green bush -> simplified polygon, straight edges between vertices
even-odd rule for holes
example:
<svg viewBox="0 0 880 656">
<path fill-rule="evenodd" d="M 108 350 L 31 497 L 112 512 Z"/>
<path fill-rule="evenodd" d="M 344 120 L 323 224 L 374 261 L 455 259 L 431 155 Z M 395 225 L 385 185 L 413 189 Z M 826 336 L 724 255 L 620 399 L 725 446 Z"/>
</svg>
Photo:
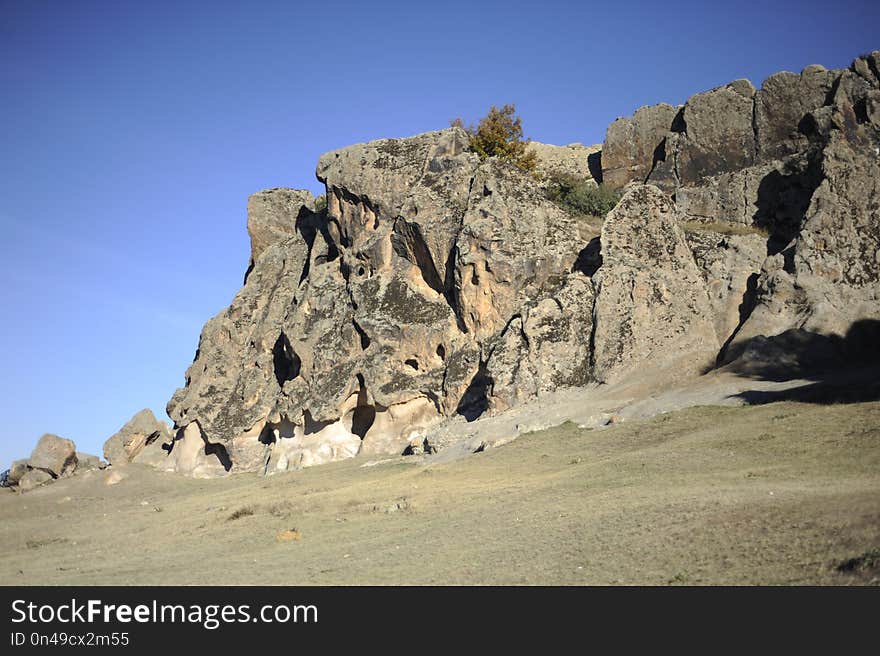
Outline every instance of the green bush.
<svg viewBox="0 0 880 656">
<path fill-rule="evenodd" d="M 603 217 L 614 208 L 622 196 L 621 192 L 601 184 L 597 185 L 593 180 L 568 174 L 555 174 L 550 179 L 547 191 L 548 198 L 572 214 Z"/>
<path fill-rule="evenodd" d="M 319 213 L 323 212 L 327 207 L 327 199 L 326 194 L 321 194 L 316 197 L 315 204 L 315 212 Z"/>
<path fill-rule="evenodd" d="M 465 126 L 460 117 L 451 121 L 451 125 L 463 128 L 469 134 L 469 149 L 483 159 L 496 157 L 512 163 L 524 172 L 533 172 L 537 165 L 537 158 L 534 152 L 527 150 L 529 139 L 523 140 L 522 122 L 520 117 L 515 115 L 515 105 L 507 104 L 500 109 L 492 105 L 487 116 L 481 119 L 477 126 Z"/>
</svg>

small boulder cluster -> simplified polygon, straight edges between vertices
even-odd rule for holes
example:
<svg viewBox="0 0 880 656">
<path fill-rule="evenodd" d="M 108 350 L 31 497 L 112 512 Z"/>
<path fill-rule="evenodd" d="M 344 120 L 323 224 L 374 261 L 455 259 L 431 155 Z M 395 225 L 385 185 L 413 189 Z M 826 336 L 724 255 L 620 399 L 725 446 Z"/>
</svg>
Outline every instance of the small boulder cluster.
<svg viewBox="0 0 880 656">
<path fill-rule="evenodd" d="M 0 486 L 20 492 L 26 492 L 59 479 L 89 471 L 103 470 L 112 467 L 114 471 L 105 480 L 108 485 L 113 485 L 125 476 L 119 469 L 131 463 L 136 463 L 161 469 L 166 459 L 168 447 L 173 438 L 171 428 L 165 423 L 157 419 L 148 408 L 137 413 L 116 433 L 105 441 L 103 448 L 103 460 L 98 456 L 77 452 L 74 441 L 51 434 L 46 434 L 41 437 L 29 458 L 14 461 L 8 470 L 0 473 Z"/>
<path fill-rule="evenodd" d="M 108 465 L 96 456 L 77 452 L 74 441 L 47 433 L 41 437 L 28 459 L 14 461 L 9 469 L 0 475 L 0 486 L 13 488 L 20 492 L 24 492 L 72 475 L 86 471 L 103 469 Z"/>
</svg>

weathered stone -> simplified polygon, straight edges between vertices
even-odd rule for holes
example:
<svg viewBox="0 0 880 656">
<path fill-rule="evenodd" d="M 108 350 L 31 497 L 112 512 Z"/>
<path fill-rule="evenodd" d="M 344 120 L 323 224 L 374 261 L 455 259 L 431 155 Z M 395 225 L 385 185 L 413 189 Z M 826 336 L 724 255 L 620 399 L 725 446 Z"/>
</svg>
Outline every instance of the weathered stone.
<svg viewBox="0 0 880 656">
<path fill-rule="evenodd" d="M 856 322 L 880 320 L 880 208 L 877 203 L 880 192 L 880 134 L 868 123 L 860 123 L 846 96 L 841 96 L 829 113 L 827 142 L 818 160 L 820 181 L 810 196 L 797 236 L 780 254 L 766 261 L 757 284 L 755 308 L 737 335 L 725 358 L 729 361 L 741 356 L 749 341 L 759 337 L 770 338 L 791 330 L 803 330 L 816 334 L 845 336 Z"/>
<path fill-rule="evenodd" d="M 702 231 L 685 231 L 686 240 L 694 255 L 694 259 L 705 280 L 711 311 L 711 318 L 719 344 L 725 344 L 732 336 L 751 311 L 754 304 L 758 278 L 766 255 L 766 238 L 760 234 L 744 234 L 722 235 L 709 229 Z"/>
<path fill-rule="evenodd" d="M 756 89 L 746 80 L 737 80 L 725 86 L 692 96 L 683 107 L 682 119 L 686 138 L 678 141 L 675 156 L 677 174 L 682 185 L 689 185 L 698 183 L 708 176 L 738 170 L 752 165 L 755 161 L 756 148 L 753 124 L 753 103 Z"/>
<path fill-rule="evenodd" d="M 762 193 L 761 185 L 773 171 L 779 170 L 776 162 L 767 164 L 761 164 L 740 170 L 702 178 L 699 185 L 678 187 L 675 191 L 676 208 L 684 218 L 746 225 L 750 226 L 758 222 L 759 209 L 759 199 Z"/>
<path fill-rule="evenodd" d="M 8 471 L 7 481 L 8 485 L 17 485 L 21 479 L 27 472 L 29 469 L 28 462 L 25 458 L 21 460 L 17 460 L 12 463 Z"/>
<path fill-rule="evenodd" d="M 803 151 L 809 146 L 809 139 L 801 130 L 801 122 L 806 114 L 823 106 L 831 91 L 838 74 L 820 67 L 806 67 L 800 75 L 788 72 L 777 73 L 766 79 L 755 97 L 754 126 L 757 142 L 757 157 L 762 160 L 777 159 Z"/>
<path fill-rule="evenodd" d="M 496 409 L 491 400 L 516 395 L 501 384 L 480 388 L 493 341 L 537 303 L 559 291 L 583 247 L 573 218 L 548 201 L 537 181 L 508 164 L 492 159 L 482 162 L 467 150 L 467 134 L 455 128 L 410 138 L 361 144 L 322 156 L 317 171 L 327 188 L 327 211 L 297 216 L 295 235 L 270 244 L 257 257 L 243 287 L 230 307 L 205 325 L 195 361 L 187 372 L 187 385 L 170 400 L 167 412 L 184 431 L 172 445 L 168 466 L 180 471 L 210 473 L 198 454 L 227 457 L 234 470 L 280 471 L 367 453 L 402 453 L 421 430 L 453 414 Z M 546 303 L 536 315 L 535 330 L 554 334 L 545 340 L 547 350 L 557 334 L 538 325 L 538 316 L 558 323 L 577 359 L 550 368 L 532 393 L 585 379 L 584 361 L 590 335 L 552 313 Z M 534 362 L 548 361 L 549 350 Z"/>
<path fill-rule="evenodd" d="M 222 444 L 208 441 L 202 432 L 198 423 L 194 421 L 178 431 L 168 457 L 162 464 L 162 469 L 188 475 L 197 478 L 213 478 L 225 475 L 231 468 L 227 450 Z"/>
<path fill-rule="evenodd" d="M 163 444 L 169 444 L 173 438 L 171 431 L 167 424 L 156 419 L 151 410 L 145 409 L 136 414 L 115 434 L 106 441 L 103 448 L 104 458 L 111 464 L 116 466 L 123 465 L 133 462 L 143 462 L 155 465 L 164 458 L 155 458 L 165 453 L 161 448 Z"/>
<path fill-rule="evenodd" d="M 579 143 L 575 143 L 563 146 L 542 143 L 534 141 L 530 141 L 527 146 L 527 151 L 535 153 L 537 160 L 537 171 L 547 179 L 560 175 L 586 179 L 601 178 L 601 166 L 599 162 L 602 145 L 585 146 Z"/>
<path fill-rule="evenodd" d="M 594 376 L 603 383 L 616 380 L 638 368 L 643 374 L 649 370 L 665 372 L 672 379 L 701 371 L 712 364 L 720 346 L 711 320 L 712 314 L 704 280 L 694 261 L 693 255 L 675 218 L 672 201 L 654 186 L 644 185 L 632 188 L 609 214 L 603 226 L 601 235 L 603 264 L 593 278 L 596 285 L 593 350 Z"/>
<path fill-rule="evenodd" d="M 77 464 L 76 450 L 73 441 L 50 434 L 44 434 L 40 439 L 31 454 L 28 463 L 32 469 L 40 469 L 45 471 L 55 478 L 72 474 L 76 468 Z"/>
<path fill-rule="evenodd" d="M 665 105 L 643 108 L 609 127 L 601 156 L 605 184 L 631 190 L 608 216 L 598 239 L 579 235 L 575 219 L 547 201 L 541 185 L 509 164 L 469 153 L 467 134 L 459 128 L 351 146 L 322 156 L 315 172 L 326 187 L 327 208 L 317 212 L 307 193 L 277 189 L 252 196 L 248 212 L 253 254 L 244 286 L 228 308 L 206 323 L 186 384 L 167 404 L 178 433 L 156 457 L 157 466 L 203 477 L 234 471 L 283 471 L 363 454 L 412 453 L 436 447 L 427 437 L 454 414 L 471 420 L 564 387 L 644 375 L 668 384 L 747 351 L 753 359 L 808 343 L 817 330 L 849 335 L 853 326 L 878 315 L 878 128 L 880 97 L 876 55 L 859 58 L 847 72 L 809 66 L 800 74 L 771 75 L 758 93 L 746 79 L 691 97 L 681 109 Z M 543 171 L 598 177 L 591 149 L 532 144 Z"/>
<path fill-rule="evenodd" d="M 310 191 L 280 188 L 276 188 L 259 192 L 249 196 L 247 210 L 247 228 L 251 243 L 251 253 L 250 266 L 252 266 L 267 247 L 274 243 L 290 238 L 296 234 L 296 224 L 299 217 L 307 218 L 315 212 L 315 200 Z"/>
<path fill-rule="evenodd" d="M 22 492 L 26 492 L 53 481 L 54 479 L 52 475 L 43 469 L 30 469 L 18 480 L 18 489 Z"/>
<path fill-rule="evenodd" d="M 557 291 L 537 302 L 526 305 L 521 315 L 513 318 L 491 348 L 486 366 L 486 375 L 492 388 L 491 407 L 497 411 L 513 406 L 522 401 L 561 388 L 583 386 L 591 380 L 589 336 L 592 328 L 593 290 L 591 281 L 581 272 L 569 274 Z"/>
<path fill-rule="evenodd" d="M 77 452 L 77 473 L 88 471 L 99 470 L 103 469 L 107 467 L 107 463 L 100 459 L 98 456 L 81 452 Z"/>
<path fill-rule="evenodd" d="M 601 157 L 603 183 L 613 188 L 621 188 L 632 182 L 645 182 L 651 172 L 656 159 L 666 157 L 662 153 L 665 147 L 664 141 L 671 129 L 675 118 L 680 109 L 666 104 L 659 104 L 639 108 L 631 118 L 627 117 L 618 118 L 607 129 Z"/>
</svg>

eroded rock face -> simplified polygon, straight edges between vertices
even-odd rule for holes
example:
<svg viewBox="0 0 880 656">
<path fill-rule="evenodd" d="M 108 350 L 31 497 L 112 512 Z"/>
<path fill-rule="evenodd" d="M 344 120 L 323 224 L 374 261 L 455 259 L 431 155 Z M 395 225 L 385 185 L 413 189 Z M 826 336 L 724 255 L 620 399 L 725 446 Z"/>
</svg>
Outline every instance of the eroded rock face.
<svg viewBox="0 0 880 656">
<path fill-rule="evenodd" d="M 44 434 L 40 439 L 32 452 L 28 462 L 29 468 L 42 470 L 55 478 L 72 474 L 77 465 L 76 449 L 73 441 L 51 434 Z"/>
<path fill-rule="evenodd" d="M 692 252 L 675 217 L 675 209 L 671 199 L 654 186 L 643 185 L 632 188 L 609 214 L 602 228 L 603 265 L 594 277 L 596 284 L 596 302 L 594 312 L 594 376 L 604 382 L 612 382 L 636 367 L 643 369 L 670 370 L 671 377 L 696 373 L 712 365 L 719 348 L 705 281 L 694 260 Z"/>
<path fill-rule="evenodd" d="M 808 137 L 802 131 L 801 120 L 809 113 L 824 105 L 840 72 L 828 71 L 823 67 L 814 65 L 806 68 L 798 75 L 790 72 L 781 72 L 773 75 L 765 80 L 755 99 L 754 117 L 756 140 L 756 157 L 761 160 L 776 160 L 805 150 L 810 146 Z"/>
<path fill-rule="evenodd" d="M 601 159 L 602 145 L 585 146 L 578 143 L 561 146 L 532 141 L 527 146 L 528 150 L 534 152 L 537 158 L 537 170 L 547 179 L 560 175 L 573 176 L 577 178 L 602 180 Z"/>
<path fill-rule="evenodd" d="M 795 330 L 824 335 L 844 336 L 856 321 L 875 320 L 878 314 L 877 263 L 878 126 L 876 110 L 880 96 L 880 80 L 876 65 L 880 52 L 856 59 L 849 70 L 829 71 L 820 66 L 809 66 L 799 74 L 784 72 L 770 76 L 757 91 L 743 79 L 690 98 L 664 135 L 653 134 L 639 152 L 624 153 L 618 171 L 629 168 L 633 173 L 617 181 L 618 186 L 641 181 L 647 150 L 657 148 L 648 181 L 674 196 L 678 219 L 686 224 L 703 223 L 708 228 L 700 233 L 688 233 L 688 240 L 707 286 L 716 336 L 726 347 L 719 360 L 725 363 L 739 356 L 749 341 L 760 337 L 765 340 Z M 711 237 L 712 225 L 742 225 L 742 232 Z M 774 352 L 771 347 L 750 350 L 752 354 Z M 608 167 L 608 153 L 608 140 L 602 157 Z"/>
<path fill-rule="evenodd" d="M 844 98 L 832 108 L 827 143 L 820 153 L 820 182 L 811 196 L 797 235 L 783 251 L 764 262 L 757 284 L 755 307 L 738 333 L 726 360 L 731 360 L 741 354 L 746 343 L 757 336 L 768 338 L 796 329 L 816 334 L 846 336 L 855 322 L 880 320 L 880 210 L 877 200 L 880 195 L 880 132 L 867 121 L 860 122 L 853 108 Z"/>
<path fill-rule="evenodd" d="M 616 120 L 608 127 L 601 157 L 603 183 L 617 190 L 632 182 L 645 182 L 652 170 L 656 159 L 663 159 L 666 154 L 662 152 L 665 145 L 664 141 L 673 126 L 674 120 L 681 108 L 666 104 L 660 104 L 639 108 L 632 117 L 623 117 Z"/>
<path fill-rule="evenodd" d="M 326 154 L 320 160 L 316 172 L 327 188 L 327 210 L 316 214 L 307 201 L 286 207 L 287 228 L 274 229 L 275 241 L 259 247 L 245 285 L 230 307 L 205 325 L 195 361 L 187 373 L 187 385 L 168 403 L 169 414 L 180 428 L 167 467 L 209 475 L 210 461 L 227 459 L 234 471 L 277 471 L 350 457 L 360 453 L 402 453 L 424 429 L 456 413 L 470 418 L 505 407 L 520 397 L 587 381 L 589 354 L 589 321 L 592 294 L 588 277 L 572 269 L 583 246 L 574 219 L 547 200 L 535 180 L 501 161 L 482 161 L 466 150 L 467 135 L 455 128 L 409 138 L 361 144 Z M 522 373 L 511 377 L 498 362 L 515 351 L 523 361 Z M 516 331 L 525 341 L 506 350 L 498 346 Z M 556 362 L 562 352 L 575 356 Z"/>
<path fill-rule="evenodd" d="M 290 217 L 296 218 L 300 212 L 311 214 L 315 209 L 315 200 L 310 191 L 279 188 L 254 193 L 248 200 L 247 218 L 247 228 L 251 244 L 251 252 L 250 267 L 268 246 L 295 235 L 295 222 L 290 221 Z"/>
<path fill-rule="evenodd" d="M 803 335 L 824 332 L 850 335 L 855 324 L 880 317 L 878 214 L 880 83 L 876 52 L 841 72 L 809 67 L 800 74 L 782 73 L 767 79 L 759 91 L 743 79 L 693 97 L 681 108 L 662 105 L 642 109 L 609 127 L 601 158 L 605 183 L 629 191 L 604 222 L 600 237 L 584 244 L 574 218 L 550 203 L 535 179 L 495 159 L 481 161 L 467 150 L 467 135 L 459 128 L 357 145 L 325 154 L 316 171 L 326 188 L 327 208 L 318 212 L 309 193 L 274 189 L 251 197 L 248 222 L 253 254 L 244 285 L 229 307 L 206 324 L 185 384 L 167 404 L 176 432 L 158 466 L 200 477 L 239 471 L 275 472 L 367 454 L 424 451 L 430 427 L 456 414 L 470 420 L 561 388 L 648 374 L 669 384 L 747 353 L 753 359 L 811 341 Z M 535 144 L 547 171 L 552 165 L 583 166 L 583 158 Z"/>
</svg>

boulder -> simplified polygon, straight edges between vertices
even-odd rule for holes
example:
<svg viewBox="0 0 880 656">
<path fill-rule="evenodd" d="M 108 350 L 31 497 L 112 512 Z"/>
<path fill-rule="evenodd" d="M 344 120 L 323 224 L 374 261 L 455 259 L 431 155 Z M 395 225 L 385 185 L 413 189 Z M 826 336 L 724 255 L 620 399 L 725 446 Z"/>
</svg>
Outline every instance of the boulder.
<svg viewBox="0 0 880 656">
<path fill-rule="evenodd" d="M 31 468 L 43 470 L 55 478 L 72 474 L 77 466 L 76 448 L 73 441 L 51 434 L 44 434 L 40 439 L 31 454 L 28 463 Z"/>
<path fill-rule="evenodd" d="M 604 383 L 618 380 L 637 369 L 645 377 L 650 370 L 666 376 L 668 382 L 703 371 L 713 364 L 719 348 L 705 282 L 675 216 L 672 200 L 653 185 L 635 186 L 624 195 L 617 207 L 610 212 L 603 226 L 601 237 L 603 264 L 593 278 L 596 285 L 596 300 L 593 312 L 594 330 L 593 349 L 594 377 Z"/>
<path fill-rule="evenodd" d="M 95 455 L 77 452 L 77 472 L 100 470 L 107 467 L 107 463 L 97 456 Z"/>
<path fill-rule="evenodd" d="M 151 410 L 145 409 L 135 414 L 122 428 L 105 442 L 103 448 L 103 454 L 106 461 L 115 466 L 136 462 L 157 465 L 157 460 L 162 461 L 167 453 L 162 450 L 162 445 L 171 443 L 173 436 L 167 424 L 156 419 Z"/>
<path fill-rule="evenodd" d="M 16 460 L 11 465 L 8 471 L 7 483 L 12 486 L 17 485 L 21 479 L 27 472 L 29 469 L 27 460 Z"/>
<path fill-rule="evenodd" d="M 18 489 L 22 492 L 26 492 L 53 481 L 54 477 L 49 473 L 42 469 L 30 469 L 22 476 L 18 482 Z"/>
</svg>

